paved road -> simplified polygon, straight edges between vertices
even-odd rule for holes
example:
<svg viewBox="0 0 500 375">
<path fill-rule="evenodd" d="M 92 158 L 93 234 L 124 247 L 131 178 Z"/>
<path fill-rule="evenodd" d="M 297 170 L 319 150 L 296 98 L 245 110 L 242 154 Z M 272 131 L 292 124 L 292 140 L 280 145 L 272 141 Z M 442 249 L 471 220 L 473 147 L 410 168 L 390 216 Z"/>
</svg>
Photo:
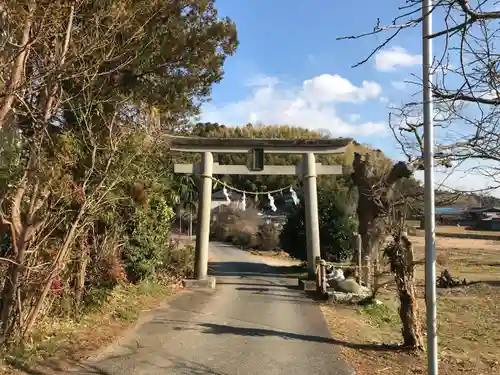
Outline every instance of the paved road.
<svg viewBox="0 0 500 375">
<path fill-rule="evenodd" d="M 212 244 L 211 255 L 217 260 L 214 273 L 217 277 L 217 287 L 215 291 L 199 291 L 182 293 L 167 306 L 155 312 L 151 318 L 97 358 L 70 374 L 132 375 L 203 374 L 226 375 L 271 375 L 275 374 L 300 375 L 349 375 L 354 373 L 339 358 L 339 348 L 331 338 L 321 313 L 315 303 L 295 288 L 296 279 L 278 273 L 277 268 L 264 263 L 262 258 L 223 244 Z"/>
</svg>

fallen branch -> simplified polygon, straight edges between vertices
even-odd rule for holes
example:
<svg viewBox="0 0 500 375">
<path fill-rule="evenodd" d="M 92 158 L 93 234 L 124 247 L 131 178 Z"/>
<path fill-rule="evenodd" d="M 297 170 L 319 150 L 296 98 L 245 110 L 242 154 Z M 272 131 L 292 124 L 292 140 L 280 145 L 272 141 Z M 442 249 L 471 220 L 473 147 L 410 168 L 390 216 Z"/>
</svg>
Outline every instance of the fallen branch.
<svg viewBox="0 0 500 375">
<path fill-rule="evenodd" d="M 436 287 L 439 288 L 451 288 L 461 286 L 467 286 L 468 282 L 464 278 L 462 281 L 458 279 L 453 278 L 450 272 L 446 269 L 445 269 L 437 279 L 436 282 Z"/>
</svg>

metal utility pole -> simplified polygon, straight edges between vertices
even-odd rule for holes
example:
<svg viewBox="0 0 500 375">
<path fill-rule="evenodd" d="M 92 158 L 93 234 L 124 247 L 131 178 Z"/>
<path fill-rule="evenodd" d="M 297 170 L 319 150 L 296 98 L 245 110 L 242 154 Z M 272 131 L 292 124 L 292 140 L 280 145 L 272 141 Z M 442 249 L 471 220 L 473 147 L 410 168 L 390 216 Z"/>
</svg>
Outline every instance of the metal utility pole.
<svg viewBox="0 0 500 375">
<path fill-rule="evenodd" d="M 428 375 L 438 375 L 437 328 L 436 287 L 436 258 L 435 235 L 435 208 L 434 185 L 434 143 L 433 120 L 432 73 L 431 74 L 432 56 L 432 39 L 427 37 L 432 34 L 432 0 L 422 0 L 422 10 L 423 22 L 422 26 L 423 86 L 423 107 L 424 129 L 424 164 L 425 168 L 424 183 L 424 193 L 425 201 L 424 212 L 425 216 L 424 220 L 425 226 L 425 283 L 427 315 L 427 345 L 428 367 Z"/>
</svg>

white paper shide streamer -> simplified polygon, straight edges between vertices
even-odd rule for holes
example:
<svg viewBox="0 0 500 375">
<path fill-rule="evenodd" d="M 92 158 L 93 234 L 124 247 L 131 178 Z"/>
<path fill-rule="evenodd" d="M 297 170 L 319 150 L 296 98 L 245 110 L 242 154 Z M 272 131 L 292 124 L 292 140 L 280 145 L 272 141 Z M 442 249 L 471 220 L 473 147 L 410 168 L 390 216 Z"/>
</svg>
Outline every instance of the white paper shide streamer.
<svg viewBox="0 0 500 375">
<path fill-rule="evenodd" d="M 290 187 L 290 191 L 291 197 L 295 205 L 297 205 L 301 202 L 300 201 L 296 193 L 293 189 L 294 188 Z"/>
<path fill-rule="evenodd" d="M 231 200 L 230 200 L 228 192 L 225 186 L 223 188 L 223 193 L 226 198 L 228 204 L 232 203 L 231 202 Z"/>
<path fill-rule="evenodd" d="M 240 207 L 242 211 L 245 211 L 246 209 L 246 196 L 244 192 L 241 198 Z"/>
<path fill-rule="evenodd" d="M 274 202 L 274 199 L 270 193 L 268 193 L 268 197 L 269 203 L 270 206 L 272 211 L 275 212 L 277 209 Z"/>
</svg>

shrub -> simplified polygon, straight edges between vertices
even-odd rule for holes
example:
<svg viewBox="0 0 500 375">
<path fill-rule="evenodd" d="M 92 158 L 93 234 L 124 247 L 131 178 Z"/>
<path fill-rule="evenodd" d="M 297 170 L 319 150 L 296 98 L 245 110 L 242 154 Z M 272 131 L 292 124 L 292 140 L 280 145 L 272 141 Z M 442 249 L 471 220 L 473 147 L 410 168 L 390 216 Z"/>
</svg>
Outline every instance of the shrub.
<svg viewBox="0 0 500 375">
<path fill-rule="evenodd" d="M 240 230 L 235 230 L 232 234 L 231 238 L 231 242 L 236 246 L 245 249 L 251 249 L 255 248 L 259 246 L 259 237 L 255 231 L 248 231 L 244 229 Z"/>
<path fill-rule="evenodd" d="M 244 248 L 257 248 L 259 245 L 258 227 L 261 220 L 256 209 L 250 208 L 244 211 L 243 211 L 231 206 L 220 209 L 222 210 L 216 214 L 216 218 L 211 230 L 213 234 L 214 239 L 225 242 L 230 242 L 237 246 Z"/>
<path fill-rule="evenodd" d="M 348 211 L 347 204 L 349 200 L 347 194 L 340 190 L 322 189 L 318 191 L 318 207 L 321 253 L 322 258 L 332 261 L 342 261 L 352 256 L 352 235 L 356 228 L 356 222 L 354 217 Z M 284 226 L 280 236 L 280 240 L 282 249 L 294 257 L 303 260 L 307 260 L 306 226 L 305 219 L 305 207 L 302 203 L 290 213 Z"/>
<path fill-rule="evenodd" d="M 169 231 L 174 213 L 171 207 L 162 199 L 151 200 L 146 207 L 136 207 L 135 215 L 133 215 L 129 226 L 129 234 L 123 254 L 125 267 L 129 280 L 135 282 L 153 276 L 157 268 L 164 266 L 164 254 L 168 247 Z"/>
<path fill-rule="evenodd" d="M 168 275 L 177 277 L 188 278 L 194 276 L 194 259 L 195 251 L 193 245 L 187 245 L 183 246 L 178 243 L 171 241 L 163 256 L 162 263 L 163 261 L 163 270 L 167 272 Z"/>
<path fill-rule="evenodd" d="M 259 249 L 265 251 L 271 251 L 280 249 L 280 242 L 281 226 L 274 223 L 267 223 L 259 226 L 259 234 L 260 240 Z"/>
</svg>

